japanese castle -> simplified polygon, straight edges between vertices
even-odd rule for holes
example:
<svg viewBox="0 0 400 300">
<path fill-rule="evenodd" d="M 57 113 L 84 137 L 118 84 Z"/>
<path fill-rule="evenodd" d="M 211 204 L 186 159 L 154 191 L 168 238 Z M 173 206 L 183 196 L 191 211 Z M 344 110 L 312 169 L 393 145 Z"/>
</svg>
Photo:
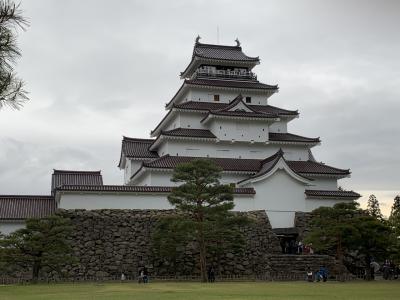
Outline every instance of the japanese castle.
<svg viewBox="0 0 400 300">
<path fill-rule="evenodd" d="M 338 180 L 350 176 L 350 170 L 338 168 L 316 161 L 312 153 L 313 147 L 320 144 L 320 139 L 293 134 L 288 131 L 288 124 L 300 116 L 298 110 L 289 110 L 270 105 L 270 98 L 279 90 L 278 86 L 259 82 L 253 70 L 260 62 L 259 57 L 246 56 L 238 39 L 235 46 L 203 44 L 197 36 L 190 62 L 180 75 L 183 84 L 165 107 L 167 113 L 154 128 L 149 139 L 123 137 L 119 165 L 124 174 L 123 185 L 104 185 L 100 171 L 80 171 L 54 170 L 51 186 L 51 194 L 44 196 L 26 196 L 0 195 L 0 231 L 7 233 L 23 226 L 25 218 L 50 215 L 56 208 L 71 209 L 171 209 L 167 196 L 174 185 L 170 180 L 173 170 L 178 164 L 200 158 L 210 159 L 223 169 L 221 182 L 235 185 L 234 199 L 236 211 L 265 210 L 273 228 L 290 228 L 294 226 L 294 212 L 309 212 L 321 206 L 332 206 L 336 203 L 357 200 L 361 195 L 352 191 L 345 191 L 338 188 Z"/>
</svg>

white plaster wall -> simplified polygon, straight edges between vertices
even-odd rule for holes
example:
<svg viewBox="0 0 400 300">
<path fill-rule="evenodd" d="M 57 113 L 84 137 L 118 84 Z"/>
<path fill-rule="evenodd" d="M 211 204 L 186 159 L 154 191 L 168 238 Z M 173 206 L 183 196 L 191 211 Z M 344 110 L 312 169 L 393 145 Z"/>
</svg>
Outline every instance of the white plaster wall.
<svg viewBox="0 0 400 300">
<path fill-rule="evenodd" d="M 171 143 L 168 142 L 170 141 L 163 141 L 158 147 L 157 152 L 159 156 L 163 156 L 168 154 L 172 155 L 176 155 L 176 153 L 181 153 L 179 152 L 181 151 L 177 151 L 179 149 L 170 148 Z M 173 153 L 175 154 L 172 154 Z"/>
<path fill-rule="evenodd" d="M 245 174 L 227 173 L 222 173 L 222 178 L 221 176 L 220 182 L 223 184 L 227 184 L 236 183 L 249 177 L 251 175 Z"/>
<path fill-rule="evenodd" d="M 288 121 L 284 120 L 280 120 L 282 121 L 275 122 L 269 126 L 269 131 L 275 133 L 287 133 L 287 125 Z"/>
<path fill-rule="evenodd" d="M 305 185 L 302 183 L 294 179 L 283 170 L 278 170 L 271 176 L 264 180 L 253 183 L 253 187 L 256 189 L 255 202 L 255 209 L 266 210 L 272 226 L 274 228 L 294 227 L 294 215 L 295 211 L 305 211 L 306 207 L 304 190 L 305 192 Z"/>
<path fill-rule="evenodd" d="M 312 185 L 308 187 L 307 188 L 307 189 L 314 190 L 337 190 L 338 188 L 337 183 L 337 179 L 335 178 L 313 178 Z"/>
<path fill-rule="evenodd" d="M 131 176 L 141 167 L 142 163 L 142 161 L 127 159 L 127 161 L 125 165 L 126 166 L 124 171 L 124 183 L 127 184 L 129 183 L 130 179 Z"/>
<path fill-rule="evenodd" d="M 147 185 L 154 186 L 174 186 L 178 185 L 178 184 L 171 181 L 170 179 L 172 176 L 173 172 L 164 171 L 166 172 L 160 171 L 151 171 L 150 180 L 149 184 Z"/>
<path fill-rule="evenodd" d="M 180 118 L 179 127 L 183 128 L 187 128 L 204 129 L 204 126 L 199 122 L 205 117 L 206 113 L 195 113 L 183 112 L 185 113 L 179 112 Z"/>
<path fill-rule="evenodd" d="M 183 95 L 181 99 L 177 99 L 179 103 L 187 101 L 212 102 L 214 102 L 214 95 L 220 95 L 220 103 L 229 103 L 240 94 L 244 97 L 251 96 L 251 103 L 247 104 L 256 105 L 267 105 L 269 96 L 265 95 L 255 92 L 241 92 L 237 91 L 233 92 L 215 89 L 203 89 L 191 88 L 186 95 Z"/>
<path fill-rule="evenodd" d="M 179 184 L 177 183 L 171 182 L 172 172 L 165 171 L 147 170 L 142 176 L 133 182 L 133 185 L 146 186 L 175 186 Z M 249 175 L 243 174 L 227 173 L 223 172 L 220 181 L 221 183 L 226 184 L 235 183 L 249 177 Z"/>
<path fill-rule="evenodd" d="M 180 126 L 180 115 L 182 114 L 175 112 L 171 112 L 171 116 L 169 121 L 164 124 L 163 127 L 160 128 L 163 130 L 170 130 L 181 127 Z"/>
<path fill-rule="evenodd" d="M 268 141 L 268 123 L 259 121 L 251 121 L 230 120 L 215 118 L 208 122 L 208 125 L 211 132 L 221 140 L 229 141 L 233 140 L 238 141 L 245 141 L 264 142 Z"/>
<path fill-rule="evenodd" d="M 25 222 L 23 221 L 11 221 L 4 220 L 0 221 L 0 233 L 7 235 L 19 229 L 21 229 L 25 227 Z"/>
<path fill-rule="evenodd" d="M 120 195 L 102 193 L 104 194 L 65 194 L 61 195 L 59 207 L 65 209 L 86 209 L 90 210 L 97 209 L 169 209 L 173 208 L 169 203 L 166 194 L 118 194 Z M 234 211 L 247 211 L 254 210 L 254 198 L 250 195 L 236 195 L 234 199 L 235 206 Z"/>
<path fill-rule="evenodd" d="M 148 170 L 146 172 L 142 173 L 143 174 L 138 177 L 136 177 L 135 176 L 134 181 L 130 181 L 130 184 L 141 186 L 148 186 L 152 185 L 151 182 L 152 172 Z"/>
<path fill-rule="evenodd" d="M 306 199 L 306 212 L 310 212 L 315 209 L 321 207 L 333 207 L 335 204 L 345 202 L 349 203 L 353 200 L 346 200 L 340 199 L 342 200 L 323 199 Z"/>
<path fill-rule="evenodd" d="M 88 193 L 86 194 L 63 194 L 60 199 L 59 208 L 68 209 L 86 209 L 90 210 L 95 209 L 168 209 L 172 208 L 167 199 L 166 194 L 109 194 L 111 193 L 95 194 Z"/>
<path fill-rule="evenodd" d="M 221 141 L 217 143 L 215 141 L 193 140 L 164 140 L 158 151 L 160 156 L 162 153 L 176 156 L 177 152 L 181 156 L 212 157 L 235 158 L 240 158 L 263 159 L 275 154 L 280 148 L 285 152 L 284 157 L 289 160 L 308 160 L 308 147 L 306 146 L 286 145 L 258 143 L 252 144 L 248 142 L 236 142 L 234 143 Z"/>
<path fill-rule="evenodd" d="M 234 202 L 235 206 L 233 210 L 236 211 L 251 211 L 255 210 L 255 199 L 253 195 L 235 195 L 234 200 Z"/>
</svg>

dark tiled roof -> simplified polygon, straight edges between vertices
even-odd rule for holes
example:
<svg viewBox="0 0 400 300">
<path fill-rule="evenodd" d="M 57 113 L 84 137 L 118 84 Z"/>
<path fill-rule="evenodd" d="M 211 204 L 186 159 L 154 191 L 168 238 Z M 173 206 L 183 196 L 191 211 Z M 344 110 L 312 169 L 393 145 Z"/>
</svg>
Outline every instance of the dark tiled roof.
<svg viewBox="0 0 400 300">
<path fill-rule="evenodd" d="M 262 112 L 274 114 L 278 114 L 280 116 L 296 116 L 299 114 L 297 110 L 293 111 L 294 110 L 288 110 L 284 109 L 269 105 L 248 105 L 251 107 L 255 110 Z"/>
<path fill-rule="evenodd" d="M 283 156 L 283 151 L 280 149 L 278 152 L 268 158 L 267 158 L 262 161 L 261 162 L 261 166 L 257 173 L 251 177 L 253 178 L 261 176 L 267 173 L 274 168 L 274 167 Z"/>
<path fill-rule="evenodd" d="M 199 57 L 209 59 L 225 60 L 244 61 L 253 61 L 258 62 L 260 58 L 256 57 L 250 57 L 246 55 L 242 52 L 242 48 L 239 46 L 228 46 L 208 44 L 196 43 L 193 52 L 192 58 Z"/>
<path fill-rule="evenodd" d="M 321 163 L 310 161 L 287 161 L 288 164 L 291 169 L 298 173 L 307 174 L 314 174 L 333 175 L 337 175 L 341 176 L 350 174 L 350 171 L 347 169 L 341 169 L 332 167 Z"/>
<path fill-rule="evenodd" d="M 147 159 L 155 158 L 159 158 L 158 154 L 154 151 L 150 151 L 149 148 L 154 141 L 154 139 L 129 138 L 124 136 L 122 142 L 120 160 L 118 166 L 119 167 L 121 166 L 123 154 L 125 157 L 132 158 L 149 158 Z"/>
<path fill-rule="evenodd" d="M 351 191 L 345 191 L 337 190 L 333 191 L 321 190 L 306 190 L 305 193 L 308 197 L 313 197 L 332 198 L 342 198 L 357 199 L 361 197 L 361 195 L 355 192 Z"/>
<path fill-rule="evenodd" d="M 245 159 L 223 158 L 211 158 L 197 157 L 175 156 L 171 156 L 168 155 L 160 157 L 160 158 L 150 162 L 146 162 L 142 165 L 145 167 L 152 168 L 160 168 L 171 169 L 175 168 L 178 164 L 182 163 L 189 162 L 196 159 L 208 159 L 214 162 L 221 167 L 224 171 L 233 171 L 256 172 L 260 167 L 260 160 L 252 159 Z"/>
<path fill-rule="evenodd" d="M 253 67 L 257 64 L 259 64 L 259 57 L 250 57 L 244 54 L 240 46 L 225 46 L 221 45 L 203 44 L 196 41 L 193 51 L 192 58 L 189 64 L 183 72 L 181 72 L 181 76 L 186 75 L 192 71 L 198 66 L 205 60 L 209 63 L 210 59 L 212 61 L 214 60 L 216 65 L 220 61 L 225 61 L 229 63 L 231 62 L 235 65 L 243 65 L 249 67 Z"/>
<path fill-rule="evenodd" d="M 209 111 L 209 112 L 201 121 L 201 122 L 205 121 L 209 117 L 213 115 L 233 117 L 255 118 L 268 119 L 272 118 L 274 119 L 278 118 L 278 115 L 261 112 L 259 112 L 250 107 L 245 103 L 244 104 L 242 95 L 238 95 L 235 99 L 230 102 L 227 106 L 221 109 Z"/>
<path fill-rule="evenodd" d="M 238 110 L 234 111 L 212 111 L 207 114 L 201 121 L 201 122 L 205 121 L 210 115 L 233 117 L 251 118 L 258 119 L 275 119 L 279 116 L 273 115 L 271 115 L 263 113 L 259 113 L 249 112 L 242 110 Z"/>
<path fill-rule="evenodd" d="M 245 179 L 239 182 L 243 182 L 249 180 L 253 178 L 256 178 L 264 175 L 271 171 L 279 161 L 282 158 L 287 164 L 287 162 L 284 158 L 284 152 L 280 148 L 275 154 L 261 161 L 261 166 L 257 173 L 248 178 Z M 309 178 L 303 178 L 309 180 Z M 296 173 L 294 170 L 292 171 Z M 302 175 L 299 176 L 303 177 Z"/>
<path fill-rule="evenodd" d="M 192 110 L 209 111 L 220 110 L 225 108 L 230 104 L 226 103 L 207 102 L 187 101 L 189 102 L 184 102 L 180 104 L 174 104 L 173 108 L 182 109 Z M 299 113 L 296 111 L 287 110 L 268 105 L 247 105 L 255 111 L 264 113 L 273 114 L 278 114 L 279 116 L 286 115 L 291 115 L 295 116 Z"/>
<path fill-rule="evenodd" d="M 317 138 L 310 138 L 297 135 L 289 133 L 274 133 L 270 132 L 269 135 L 269 140 L 272 141 L 290 142 L 307 143 L 319 143 L 321 139 Z"/>
<path fill-rule="evenodd" d="M 85 192 L 101 192 L 136 193 L 170 193 L 173 187 L 167 186 L 140 186 L 118 185 L 114 185 L 92 186 L 85 186 L 68 185 L 57 188 L 57 191 Z M 252 188 L 235 188 L 234 194 L 255 194 L 255 190 Z"/>
<path fill-rule="evenodd" d="M 172 136 L 188 137 L 207 138 L 216 138 L 216 136 L 208 130 L 204 129 L 200 129 L 182 128 L 177 128 L 172 130 L 166 131 L 161 131 L 161 135 Z"/>
<path fill-rule="evenodd" d="M 67 184 L 72 185 L 102 185 L 103 183 L 101 171 L 82 171 L 60 170 L 54 170 L 52 177 L 52 182 L 51 186 L 53 192 L 56 187 Z"/>
<path fill-rule="evenodd" d="M 206 86 L 221 87 L 235 88 L 242 89 L 252 89 L 267 90 L 271 90 L 275 91 L 279 89 L 277 85 L 269 85 L 261 83 L 257 81 L 245 81 L 225 80 L 203 79 L 194 79 L 192 80 L 185 80 L 184 83 L 192 85 Z"/>
<path fill-rule="evenodd" d="M 253 159 L 223 158 L 211 158 L 197 157 L 175 156 L 166 155 L 155 160 L 143 163 L 143 166 L 149 168 L 172 169 L 181 163 L 189 162 L 196 159 L 208 159 L 214 162 L 225 171 L 234 171 L 256 173 L 260 171 L 263 165 L 270 160 L 273 161 L 276 157 L 277 154 L 275 154 L 265 160 Z M 309 161 L 286 161 L 289 167 L 295 172 L 303 176 L 306 176 L 310 174 L 316 174 L 340 176 L 350 175 L 350 171 L 336 168 L 320 163 Z"/>
<path fill-rule="evenodd" d="M 55 199 L 51 196 L 43 196 L 21 195 L 0 195 L 0 219 L 7 220 L 18 220 L 30 218 L 39 218 L 44 217 L 50 215 L 55 212 L 56 206 Z"/>
</svg>

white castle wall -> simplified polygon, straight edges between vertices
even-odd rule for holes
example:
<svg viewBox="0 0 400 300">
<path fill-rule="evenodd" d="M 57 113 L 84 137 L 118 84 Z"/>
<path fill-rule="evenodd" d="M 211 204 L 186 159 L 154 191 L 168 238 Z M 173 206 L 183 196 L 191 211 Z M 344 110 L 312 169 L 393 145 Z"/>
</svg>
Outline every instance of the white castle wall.
<svg viewBox="0 0 400 300">
<path fill-rule="evenodd" d="M 269 96 L 255 92 L 247 91 L 238 92 L 240 91 L 228 91 L 216 89 L 200 88 L 202 89 L 195 88 L 191 88 L 187 93 L 182 96 L 182 98 L 176 100 L 179 103 L 188 101 L 209 102 L 214 102 L 214 95 L 219 95 L 220 100 L 218 101 L 221 103 L 228 103 L 235 99 L 240 93 L 244 98 L 248 96 L 251 97 L 251 103 L 247 104 L 258 105 L 267 105 Z"/>
<path fill-rule="evenodd" d="M 318 178 L 312 178 L 314 179 L 311 186 L 308 186 L 307 189 L 314 190 L 337 190 L 338 187 L 336 178 L 328 178 L 320 177 Z"/>
<path fill-rule="evenodd" d="M 25 227 L 25 223 L 23 220 L 19 221 L 15 221 L 1 220 L 0 223 L 0 233 L 7 235 L 19 229 L 21 229 Z"/>
<path fill-rule="evenodd" d="M 232 141 L 230 140 L 241 141 L 247 141 L 264 142 L 268 141 L 268 122 L 252 121 L 244 121 L 223 119 L 217 118 L 219 119 L 213 119 L 208 122 L 207 126 L 210 130 L 218 139 L 223 140 Z"/>
<path fill-rule="evenodd" d="M 283 120 L 276 122 L 275 122 L 269 126 L 269 131 L 275 133 L 287 133 L 287 125 L 288 121 L 284 119 Z"/>
<path fill-rule="evenodd" d="M 273 228 L 286 227 L 294 227 L 294 217 L 295 211 L 305 211 L 306 207 L 305 202 L 305 185 L 294 179 L 283 170 L 278 170 L 271 176 L 264 180 L 253 183 L 252 185 L 256 191 L 255 200 L 255 209 L 262 209 L 266 210 Z"/>
<path fill-rule="evenodd" d="M 164 140 L 160 146 L 158 152 L 160 156 L 168 154 L 175 156 L 177 155 L 181 156 L 208 157 L 237 158 L 264 159 L 276 153 L 281 148 L 285 153 L 284 155 L 287 160 L 309 160 L 308 147 L 303 145 L 298 145 L 274 144 L 256 143 L 252 144 L 249 142 L 237 142 L 233 143 L 220 141 L 220 142 L 197 140 L 186 140 L 170 139 L 168 140 Z"/>
<path fill-rule="evenodd" d="M 70 193 L 66 194 L 62 194 L 60 198 L 59 208 L 66 209 L 86 209 L 90 210 L 97 209 L 170 209 L 172 208 L 167 199 L 165 194 L 118 194 L 118 195 L 109 193 L 75 194 Z"/>
<path fill-rule="evenodd" d="M 351 202 L 352 200 L 344 200 L 324 199 L 306 199 L 306 212 L 310 212 L 315 209 L 321 207 L 333 207 L 335 204 L 343 202 Z"/>
</svg>

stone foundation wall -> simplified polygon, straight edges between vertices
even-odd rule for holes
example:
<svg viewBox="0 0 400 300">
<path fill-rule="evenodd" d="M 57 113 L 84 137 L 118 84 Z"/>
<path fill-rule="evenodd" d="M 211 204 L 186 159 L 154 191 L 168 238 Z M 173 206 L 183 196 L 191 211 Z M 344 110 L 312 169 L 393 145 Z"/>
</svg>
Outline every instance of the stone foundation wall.
<svg viewBox="0 0 400 300">
<path fill-rule="evenodd" d="M 140 268 L 146 266 L 152 276 L 181 275 L 194 275 L 199 274 L 197 259 L 193 249 L 187 247 L 177 269 L 171 270 L 169 262 L 159 260 L 153 254 L 151 243 L 155 226 L 159 218 L 170 215 L 174 211 L 170 210 L 61 210 L 56 213 L 71 219 L 74 229 L 70 239 L 77 264 L 65 266 L 65 270 L 70 278 L 100 277 L 105 279 L 118 277 L 122 272 L 128 276 L 133 277 L 137 275 Z M 209 262 L 217 266 L 217 273 L 222 276 L 237 275 L 260 275 L 268 273 L 271 269 L 269 262 L 268 255 L 275 254 L 280 254 L 279 240 L 272 231 L 267 215 L 263 210 L 245 213 L 254 220 L 254 224 L 243 228 L 246 243 L 243 254 L 226 253 L 215 262 L 215 258 L 210 258 Z"/>
<path fill-rule="evenodd" d="M 298 232 L 298 240 L 301 241 L 302 241 L 309 231 L 310 226 L 310 222 L 312 218 L 312 213 L 308 212 L 296 212 L 295 215 L 294 226 L 297 228 Z"/>
</svg>

